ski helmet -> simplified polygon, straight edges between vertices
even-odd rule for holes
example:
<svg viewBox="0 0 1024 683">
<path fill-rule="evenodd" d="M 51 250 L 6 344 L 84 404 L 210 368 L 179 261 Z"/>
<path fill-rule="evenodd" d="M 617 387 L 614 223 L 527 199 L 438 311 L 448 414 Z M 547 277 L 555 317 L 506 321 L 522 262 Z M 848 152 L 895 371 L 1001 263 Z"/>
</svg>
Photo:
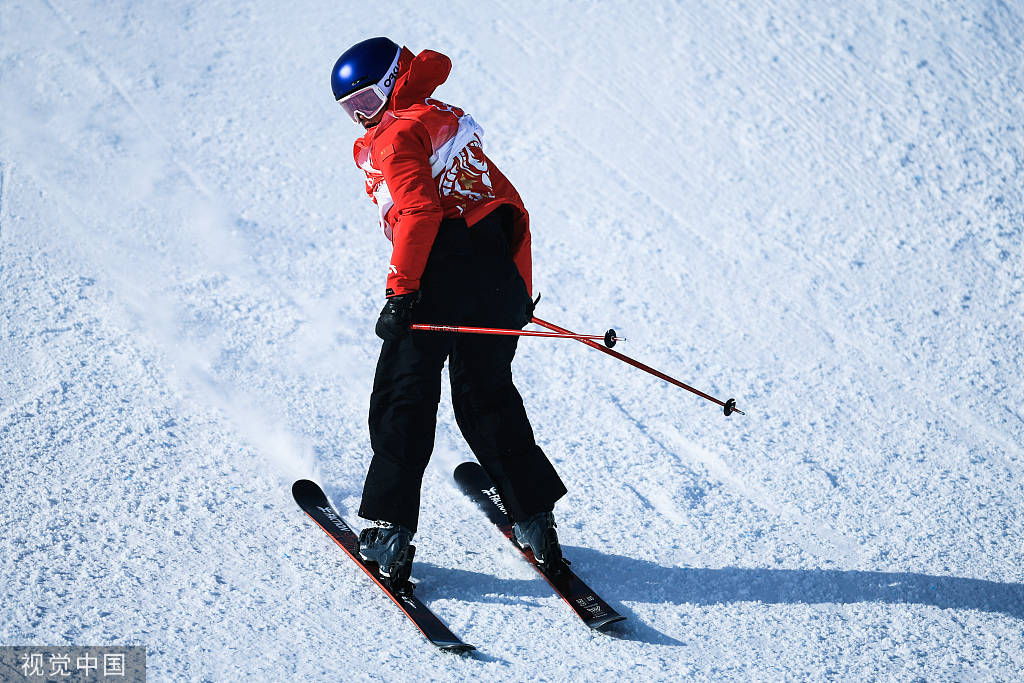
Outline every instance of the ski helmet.
<svg viewBox="0 0 1024 683">
<path fill-rule="evenodd" d="M 383 109 L 394 87 L 398 74 L 398 63 L 402 48 L 388 38 L 378 37 L 365 40 L 352 46 L 341 55 L 334 66 L 331 79 L 332 89 L 336 100 L 355 122 L 359 123 L 358 114 L 371 119 Z"/>
</svg>

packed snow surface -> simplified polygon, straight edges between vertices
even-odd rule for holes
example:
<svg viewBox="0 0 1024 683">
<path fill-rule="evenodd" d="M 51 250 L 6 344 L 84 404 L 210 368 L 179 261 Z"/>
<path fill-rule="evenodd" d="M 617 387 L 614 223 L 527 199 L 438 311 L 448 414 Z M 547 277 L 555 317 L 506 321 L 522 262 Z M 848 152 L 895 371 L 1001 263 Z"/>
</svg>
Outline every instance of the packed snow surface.
<svg viewBox="0 0 1024 683">
<path fill-rule="evenodd" d="M 686 677 L 767 680 L 1011 680 L 1024 671 L 1024 182 L 1024 7 L 999 0 L 835 3 L 801 1 L 395 3 L 1 0 L 0 31 L 0 644 L 144 644 L 152 680 L 679 680 Z M 289 484 L 314 476 L 353 525 L 369 452 L 365 416 L 379 341 L 373 334 L 390 252 L 350 154 L 358 130 L 332 101 L 328 71 L 345 47 L 376 34 L 450 55 L 455 67 L 437 96 L 465 108 L 485 127 L 485 149 L 520 191 L 531 213 L 539 316 L 583 333 L 614 327 L 627 339 L 617 349 L 720 398 L 735 397 L 747 414 L 725 418 L 718 407 L 572 341 L 523 339 L 514 369 L 538 438 L 571 490 L 555 509 L 572 567 L 629 619 L 612 635 L 590 633 L 453 486 L 451 470 L 470 455 L 442 398 L 435 454 L 426 476 L 415 570 L 419 595 L 479 653 L 469 658 L 437 652 L 294 504 Z"/>
</svg>

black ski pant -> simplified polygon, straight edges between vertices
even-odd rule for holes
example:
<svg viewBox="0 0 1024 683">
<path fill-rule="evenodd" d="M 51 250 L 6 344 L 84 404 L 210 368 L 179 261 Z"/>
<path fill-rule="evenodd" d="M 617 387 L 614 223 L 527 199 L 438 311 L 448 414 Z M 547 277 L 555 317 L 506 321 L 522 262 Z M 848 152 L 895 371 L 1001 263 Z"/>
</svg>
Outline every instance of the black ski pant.
<svg viewBox="0 0 1024 683">
<path fill-rule="evenodd" d="M 518 337 L 415 331 L 396 341 L 384 341 L 377 365 L 369 413 L 369 428 L 373 455 L 365 481 L 359 517 L 396 523 L 417 530 L 422 478 L 433 448 L 443 364 L 448 361 L 453 406 L 457 424 L 474 454 L 494 482 L 513 521 L 523 519 L 537 512 L 550 511 L 567 489 L 536 442 L 519 393 L 513 383 L 511 365 L 517 346 Z M 413 321 L 497 327 L 523 327 L 529 296 L 510 254 L 511 210 L 503 206 L 469 228 L 461 218 L 443 220 L 421 280 L 421 299 L 414 310 Z"/>
</svg>

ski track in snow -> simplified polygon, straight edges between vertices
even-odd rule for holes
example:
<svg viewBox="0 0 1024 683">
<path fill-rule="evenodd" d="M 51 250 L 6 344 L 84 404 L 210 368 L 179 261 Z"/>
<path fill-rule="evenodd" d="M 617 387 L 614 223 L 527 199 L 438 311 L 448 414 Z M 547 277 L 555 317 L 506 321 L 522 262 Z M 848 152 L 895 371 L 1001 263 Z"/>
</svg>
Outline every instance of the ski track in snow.
<svg viewBox="0 0 1024 683">
<path fill-rule="evenodd" d="M 85 32 L 76 30 L 73 19 L 60 5 L 50 0 L 42 0 L 67 29 L 72 36 L 75 48 L 80 51 L 95 68 L 100 75 L 102 80 L 115 90 L 117 94 L 145 126 L 148 133 L 158 140 L 161 148 L 186 175 L 192 185 L 206 197 L 210 197 L 211 193 L 200 180 L 198 174 L 192 169 L 182 163 L 174 154 L 173 148 L 159 131 L 158 127 L 139 108 L 128 93 L 108 71 L 86 46 L 82 39 L 87 39 Z"/>
<path fill-rule="evenodd" d="M 125 0 L 94 7 L 58 0 L 13 0 L 0 12 L 0 412 L 2 644 L 140 644 L 148 647 L 150 674 L 158 680 L 592 680 L 596 678 L 790 680 L 1013 680 L 1024 670 L 1022 556 L 1024 311 L 1023 81 L 1024 14 L 1005 2 L 825 6 L 793 0 L 618 7 L 593 3 L 399 4 L 383 15 L 303 3 L 198 3 L 161 7 Z M 561 538 L 579 574 L 629 619 L 614 635 L 591 634 L 454 488 L 450 473 L 468 454 L 443 393 L 434 458 L 425 475 L 415 575 L 425 602 L 479 653 L 467 659 L 436 653 L 290 501 L 291 480 L 312 475 L 353 525 L 368 457 L 365 414 L 378 343 L 372 333 L 388 251 L 349 155 L 355 132 L 328 97 L 326 72 L 344 46 L 371 35 L 390 35 L 414 49 L 435 48 L 453 57 L 453 76 L 437 93 L 482 121 L 488 153 L 516 185 L 531 211 L 541 316 L 578 331 L 620 329 L 625 353 L 723 398 L 734 395 L 748 415 L 724 418 L 716 407 L 571 342 L 524 339 L 514 371 L 539 439 L 571 490 L 556 510 Z"/>
</svg>

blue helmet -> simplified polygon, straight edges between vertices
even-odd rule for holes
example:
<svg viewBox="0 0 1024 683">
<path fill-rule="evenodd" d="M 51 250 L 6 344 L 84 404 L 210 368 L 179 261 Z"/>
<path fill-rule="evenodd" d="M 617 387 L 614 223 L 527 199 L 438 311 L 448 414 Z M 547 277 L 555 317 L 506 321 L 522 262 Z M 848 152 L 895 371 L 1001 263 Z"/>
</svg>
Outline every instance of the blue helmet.
<svg viewBox="0 0 1024 683">
<path fill-rule="evenodd" d="M 389 96 L 394 87 L 398 58 L 401 52 L 401 47 L 386 37 L 378 37 L 362 41 L 349 48 L 339 58 L 334 66 L 331 79 L 332 88 L 336 101 L 368 86 L 377 85 L 385 96 Z"/>
</svg>

